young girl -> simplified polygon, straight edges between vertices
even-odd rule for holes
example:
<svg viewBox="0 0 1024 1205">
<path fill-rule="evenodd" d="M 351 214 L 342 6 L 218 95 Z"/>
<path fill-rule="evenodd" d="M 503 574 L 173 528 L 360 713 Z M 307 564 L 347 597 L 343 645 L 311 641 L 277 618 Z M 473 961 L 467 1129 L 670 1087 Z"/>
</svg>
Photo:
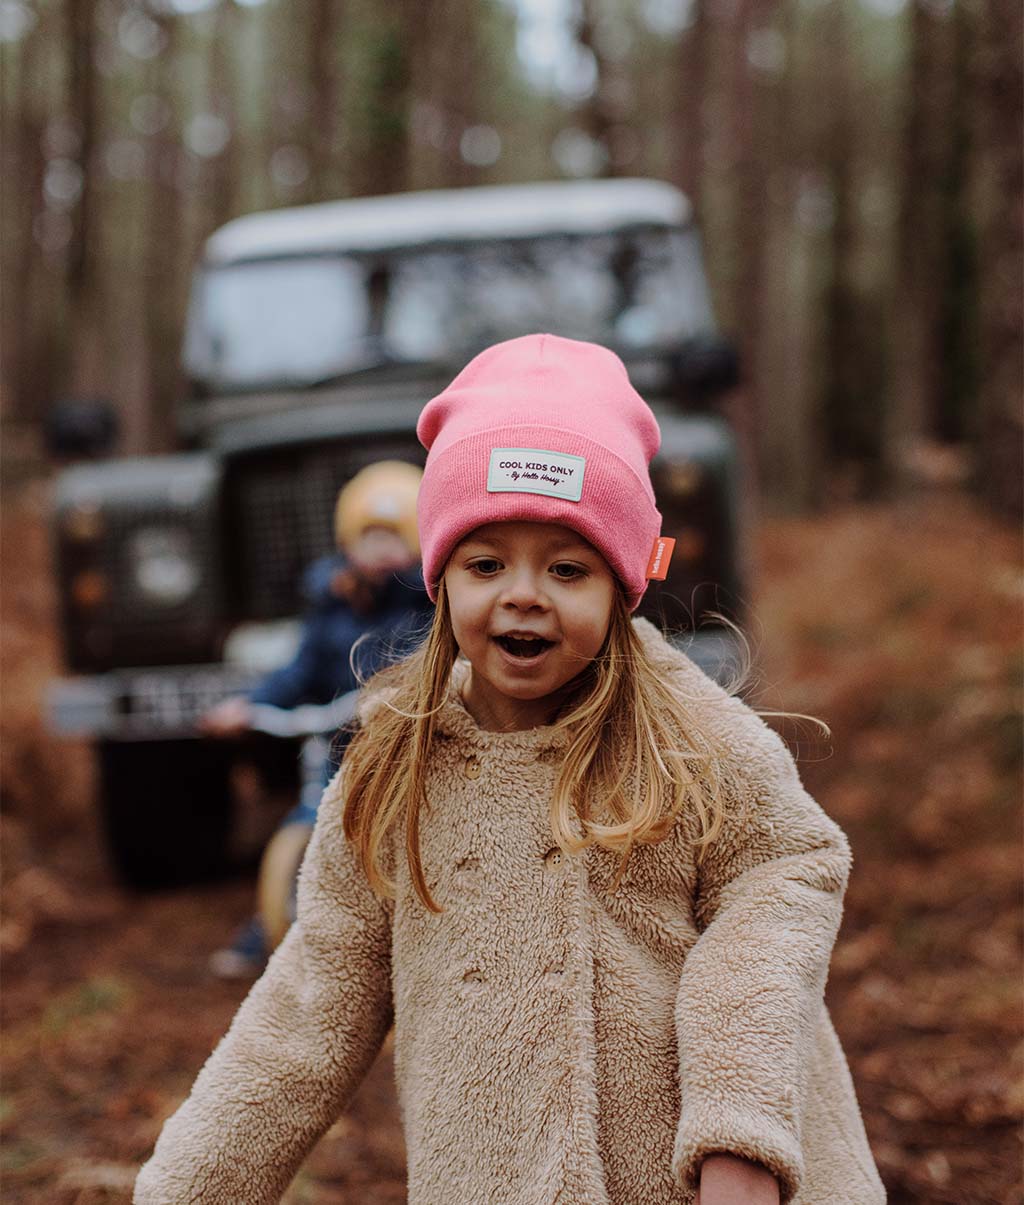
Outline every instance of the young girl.
<svg viewBox="0 0 1024 1205">
<path fill-rule="evenodd" d="M 629 619 L 644 591 L 649 554 L 661 527 L 647 469 L 660 441 L 656 422 L 611 351 L 551 336 L 526 336 L 485 350 L 422 413 L 418 432 L 429 453 L 418 504 L 425 579 L 437 604 L 432 631 L 418 651 L 368 686 L 360 730 L 322 806 L 300 881 L 298 918 L 138 1177 L 139 1203 L 277 1201 L 309 1149 L 349 1100 L 394 1022 L 396 1074 L 407 1142 L 409 1205 L 776 1205 L 874 1205 L 885 1197 L 867 1145 L 849 1073 L 821 997 L 850 861 L 846 838 L 805 792 L 783 743 L 744 705 L 711 682 L 647 621 Z"/>
</svg>

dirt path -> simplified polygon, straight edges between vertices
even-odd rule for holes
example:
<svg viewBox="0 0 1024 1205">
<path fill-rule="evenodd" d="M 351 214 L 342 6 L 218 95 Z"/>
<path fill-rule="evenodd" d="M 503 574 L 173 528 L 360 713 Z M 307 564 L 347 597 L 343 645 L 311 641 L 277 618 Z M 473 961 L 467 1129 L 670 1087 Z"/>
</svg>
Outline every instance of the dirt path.
<svg viewBox="0 0 1024 1205">
<path fill-rule="evenodd" d="M 806 783 L 850 834 L 857 860 L 828 994 L 851 1063 L 872 1142 L 893 1203 L 1008 1204 L 1021 1201 L 1020 859 L 1021 567 L 1017 539 L 959 497 L 930 497 L 902 507 L 858 508 L 819 519 L 767 523 L 760 536 L 756 642 L 763 645 L 755 702 L 815 713 L 833 725 L 831 746 L 792 726 Z M 55 664 L 38 493 L 25 506 L 7 509 L 3 578 L 11 583 L 12 530 L 16 539 L 17 587 L 5 591 L 3 990 L 3 1201 L 72 1205 L 126 1202 L 135 1170 L 231 1016 L 246 989 L 210 979 L 205 962 L 251 906 L 251 885 L 242 881 L 152 898 L 126 895 L 108 882 L 87 806 L 88 760 L 81 751 L 48 744 L 37 714 L 41 685 Z M 403 1202 L 403 1150 L 385 1052 L 351 1109 L 312 1154 L 286 1199 L 292 1204 Z"/>
</svg>

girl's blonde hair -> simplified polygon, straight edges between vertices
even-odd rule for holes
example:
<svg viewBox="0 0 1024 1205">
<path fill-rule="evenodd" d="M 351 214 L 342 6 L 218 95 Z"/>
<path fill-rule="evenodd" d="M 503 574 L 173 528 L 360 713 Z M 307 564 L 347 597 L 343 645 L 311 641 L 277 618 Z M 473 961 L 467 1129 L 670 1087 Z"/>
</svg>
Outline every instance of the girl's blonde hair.
<svg viewBox="0 0 1024 1205">
<path fill-rule="evenodd" d="M 554 840 L 568 854 L 596 844 L 622 854 L 611 890 L 619 884 L 634 846 L 662 841 L 684 808 L 690 808 L 699 822 L 698 855 L 716 838 L 724 820 L 717 775 L 718 752 L 700 726 L 694 710 L 661 680 L 633 626 L 624 596 L 617 590 L 608 633 L 601 652 L 583 668 L 554 723 L 566 733 L 567 745 L 549 809 Z M 457 652 L 443 578 L 429 635 L 411 656 L 373 677 L 373 688 L 382 690 L 384 703 L 354 736 L 345 754 L 343 780 L 345 835 L 356 850 L 372 888 L 381 896 L 394 896 L 395 886 L 381 864 L 390 834 L 402 825 L 412 882 L 421 901 L 430 911 L 441 912 L 428 887 L 421 858 L 418 823 L 425 803 L 426 764 L 436 729 L 436 718 L 447 697 Z"/>
</svg>

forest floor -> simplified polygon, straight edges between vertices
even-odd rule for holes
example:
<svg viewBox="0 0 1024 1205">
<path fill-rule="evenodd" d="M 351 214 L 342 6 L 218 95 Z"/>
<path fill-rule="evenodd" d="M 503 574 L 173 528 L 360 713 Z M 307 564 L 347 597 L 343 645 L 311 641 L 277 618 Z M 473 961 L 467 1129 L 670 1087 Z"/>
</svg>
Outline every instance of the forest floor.
<svg viewBox="0 0 1024 1205">
<path fill-rule="evenodd" d="M 1024 584 L 1017 534 L 955 493 L 929 493 L 897 505 L 846 506 L 818 518 L 764 521 L 756 539 L 754 704 L 820 715 L 832 726 L 831 741 L 815 737 L 811 728 L 788 723 L 806 784 L 851 836 L 856 862 L 827 992 L 834 1019 L 848 1054 L 873 1148 L 893 1204 L 1008 1205 L 1022 1200 L 1021 867 L 1021 621 Z M 171 894 L 134 895 L 117 888 L 106 872 L 89 804 L 91 762 L 83 747 L 51 743 L 39 715 L 43 684 L 58 666 L 45 528 L 46 487 L 38 483 L 6 491 L 2 553 L 4 591 L 3 826 L 5 881 L 0 939 L 4 956 L 2 1084 L 3 1201 L 70 1205 L 128 1202 L 135 1171 L 238 1005 L 246 985 L 211 979 L 206 961 L 251 909 L 252 883 L 239 880 Z M 405 1201 L 402 1143 L 386 1051 L 348 1112 L 311 1154 L 285 1200 L 291 1205 L 376 1204 Z"/>
</svg>

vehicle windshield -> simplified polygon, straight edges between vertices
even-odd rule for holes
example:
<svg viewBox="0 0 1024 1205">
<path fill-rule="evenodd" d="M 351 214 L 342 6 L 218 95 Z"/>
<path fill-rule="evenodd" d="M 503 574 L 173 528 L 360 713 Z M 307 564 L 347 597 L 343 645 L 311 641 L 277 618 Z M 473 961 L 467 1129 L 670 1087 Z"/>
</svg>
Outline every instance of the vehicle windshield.
<svg viewBox="0 0 1024 1205">
<path fill-rule="evenodd" d="M 713 326 L 697 238 L 694 231 L 662 228 L 602 235 L 547 237 L 429 247 L 375 255 L 325 256 L 256 261 L 209 269 L 199 276 L 191 304 L 185 351 L 188 376 L 214 391 L 280 384 L 308 385 L 394 363 L 458 365 L 489 343 L 540 330 L 606 343 L 625 353 L 664 350 Z"/>
</svg>

